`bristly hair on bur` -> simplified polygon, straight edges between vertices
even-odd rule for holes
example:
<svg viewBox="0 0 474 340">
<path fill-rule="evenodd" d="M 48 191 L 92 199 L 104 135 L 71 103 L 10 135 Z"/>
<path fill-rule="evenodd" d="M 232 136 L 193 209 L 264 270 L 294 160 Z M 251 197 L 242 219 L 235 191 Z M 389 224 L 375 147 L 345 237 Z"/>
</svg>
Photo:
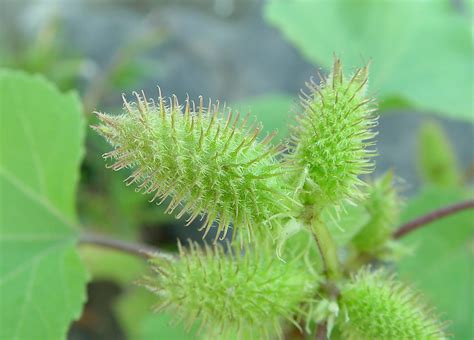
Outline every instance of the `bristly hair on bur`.
<svg viewBox="0 0 474 340">
<path fill-rule="evenodd" d="M 440 323 L 433 313 L 412 289 L 398 282 L 391 276 L 381 269 L 374 271 L 363 267 L 341 291 L 340 305 L 346 319 L 340 324 L 346 339 L 446 339 L 443 329 L 447 326 Z"/>
<path fill-rule="evenodd" d="M 319 275 L 303 269 L 305 265 L 297 256 L 285 264 L 274 256 L 274 247 L 268 242 L 243 252 L 237 246 L 228 246 L 235 252 L 225 252 L 221 244 L 201 247 L 192 241 L 186 249 L 178 242 L 180 256 L 179 260 L 158 256 L 150 260 L 151 266 L 157 275 L 145 278 L 139 283 L 158 296 L 158 301 L 154 312 L 166 311 L 175 317 L 175 322 L 184 324 L 188 329 L 197 324 L 198 331 L 203 330 L 207 335 L 214 334 L 217 338 L 264 339 L 283 338 L 283 321 L 291 323 L 297 328 L 301 328 L 294 316 L 304 314 L 302 302 L 313 301 L 319 283 Z"/>
<path fill-rule="evenodd" d="M 110 166 L 114 171 L 129 167 L 135 169 L 127 180 L 127 185 L 138 183 L 137 190 L 154 196 L 151 201 L 158 199 L 160 204 L 170 197 L 170 202 L 166 211 L 171 214 L 179 206 L 178 219 L 188 212 L 187 226 L 199 217 L 204 220 L 201 228 L 206 236 L 215 222 L 217 229 L 215 240 L 225 238 L 230 226 L 245 235 L 240 240 L 251 241 L 255 233 L 268 232 L 274 237 L 272 230 L 279 227 L 279 217 L 289 215 L 298 203 L 293 200 L 284 176 L 292 168 L 279 161 L 280 154 L 286 150 L 285 146 L 271 144 L 273 133 L 258 141 L 261 126 L 256 124 L 248 125 L 248 115 L 241 120 L 239 113 L 211 101 L 205 106 L 201 96 L 198 105 L 186 98 L 185 105 L 180 105 L 176 96 L 169 97 L 169 104 L 164 101 L 160 90 L 158 103 L 148 99 L 142 91 L 141 96 L 135 92 L 136 102 L 129 103 L 123 96 L 125 113 L 117 116 L 100 113 L 96 113 L 101 123 L 93 128 L 113 146 L 114 150 L 105 154 L 104 158 L 111 158 L 116 161 Z"/>
<path fill-rule="evenodd" d="M 292 128 L 292 135 L 291 139 L 293 152 L 288 155 L 288 159 L 302 168 L 301 174 L 295 180 L 303 190 L 300 199 L 303 204 L 316 204 L 322 208 L 330 204 L 339 204 L 341 200 L 354 200 L 362 197 L 362 192 L 360 188 L 365 183 L 358 177 L 373 171 L 374 165 L 369 159 L 375 155 L 375 151 L 369 148 L 375 144 L 371 139 L 377 135 L 371 129 L 377 125 L 377 118 L 372 115 L 376 109 L 374 99 L 366 96 L 366 91 L 368 80 L 368 66 L 358 69 L 349 79 L 344 76 L 340 60 L 335 58 L 331 74 L 326 78 L 321 76 L 321 84 L 317 84 L 312 80 L 306 84 L 309 93 L 301 92 L 300 100 L 302 112 L 296 117 L 298 125 Z"/>
</svg>

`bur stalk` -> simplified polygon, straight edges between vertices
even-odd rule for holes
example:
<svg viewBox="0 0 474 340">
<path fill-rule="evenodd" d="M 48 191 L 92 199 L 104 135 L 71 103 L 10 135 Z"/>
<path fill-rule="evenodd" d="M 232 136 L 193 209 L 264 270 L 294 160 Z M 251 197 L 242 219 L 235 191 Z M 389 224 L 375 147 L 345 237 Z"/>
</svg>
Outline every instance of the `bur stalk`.
<svg viewBox="0 0 474 340">
<path fill-rule="evenodd" d="M 292 132 L 293 152 L 288 157 L 289 161 L 302 170 L 291 178 L 297 190 L 298 200 L 305 206 L 304 215 L 311 211 L 311 217 L 304 216 L 303 218 L 313 233 L 322 257 L 328 277 L 338 277 L 338 259 L 335 245 L 329 232 L 321 221 L 320 212 L 326 207 L 331 205 L 339 207 L 343 201 L 355 202 L 363 197 L 362 188 L 365 184 L 359 177 L 374 170 L 371 158 L 375 152 L 371 147 L 375 144 L 371 139 L 376 135 L 371 129 L 378 123 L 373 115 L 375 108 L 373 99 L 367 96 L 368 66 L 359 69 L 350 77 L 344 76 L 341 61 L 335 58 L 332 70 L 328 77 L 322 79 L 319 85 L 312 81 L 307 84 L 308 93 L 302 91 L 301 102 L 302 113 L 297 117 L 298 125 Z"/>
</svg>

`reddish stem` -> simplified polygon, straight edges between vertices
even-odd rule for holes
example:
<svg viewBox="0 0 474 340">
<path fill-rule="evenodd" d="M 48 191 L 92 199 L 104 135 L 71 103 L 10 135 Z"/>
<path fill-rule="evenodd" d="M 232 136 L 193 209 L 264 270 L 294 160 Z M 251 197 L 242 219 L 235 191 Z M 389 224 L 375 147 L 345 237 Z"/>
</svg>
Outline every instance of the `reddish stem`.
<svg viewBox="0 0 474 340">
<path fill-rule="evenodd" d="M 93 233 L 85 233 L 80 237 L 79 242 L 81 244 L 91 244 L 127 253 L 144 258 L 145 259 L 150 259 L 154 254 L 159 253 L 163 254 L 164 252 L 154 247 L 145 244 L 133 242 L 124 241 L 111 238 L 106 236 L 100 235 Z"/>
<path fill-rule="evenodd" d="M 393 234 L 393 239 L 398 239 L 415 230 L 424 226 L 425 225 L 437 220 L 453 214 L 463 210 L 470 209 L 474 209 L 474 200 L 470 200 L 463 202 L 459 203 L 449 206 L 441 208 L 425 215 L 415 219 L 403 225 L 396 230 Z"/>
</svg>

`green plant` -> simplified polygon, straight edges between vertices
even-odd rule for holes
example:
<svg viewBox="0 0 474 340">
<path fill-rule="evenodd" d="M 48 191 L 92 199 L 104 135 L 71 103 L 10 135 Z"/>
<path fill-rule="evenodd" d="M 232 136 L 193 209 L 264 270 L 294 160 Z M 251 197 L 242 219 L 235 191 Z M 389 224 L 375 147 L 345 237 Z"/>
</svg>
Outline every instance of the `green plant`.
<svg viewBox="0 0 474 340">
<path fill-rule="evenodd" d="M 340 304 L 346 319 L 341 325 L 346 339 L 360 339 L 375 338 L 390 339 L 394 338 L 407 339 L 443 339 L 442 327 L 437 320 L 430 315 L 430 311 L 425 308 L 419 298 L 409 289 L 394 281 L 381 271 L 372 272 L 361 270 L 342 290 Z"/>
<path fill-rule="evenodd" d="M 382 327 L 390 337 L 401 338 L 408 336 L 427 338 L 444 338 L 442 327 L 415 301 L 406 303 L 414 294 L 378 274 L 372 274 L 363 266 L 378 259 L 378 251 L 390 238 L 391 231 L 397 222 L 399 200 L 392 186 L 392 176 L 388 175 L 370 184 L 362 181 L 359 176 L 370 173 L 375 121 L 373 100 L 366 96 L 368 67 L 356 70 L 350 78 L 344 75 L 340 60 L 335 59 L 331 74 L 318 85 L 312 82 L 308 85 L 309 94 L 303 94 L 301 112 L 287 153 L 277 155 L 282 148 L 270 146 L 271 134 L 261 141 L 257 140 L 259 128 L 246 129 L 246 118 L 239 126 L 239 117 L 210 103 L 206 108 L 201 101 L 197 107 L 188 100 L 182 107 L 174 96 L 167 105 L 160 94 L 158 103 L 136 94 L 137 102 L 129 103 L 124 99 L 125 114 L 114 116 L 98 113 L 101 124 L 94 128 L 116 148 L 103 156 L 116 161 L 111 166 L 115 171 L 128 167 L 136 168 L 128 183 L 138 182 L 138 189 L 164 201 L 170 195 L 169 211 L 182 206 L 178 218 L 188 213 L 190 222 L 200 216 L 204 221 L 204 238 L 217 220 L 214 245 L 220 234 L 225 239 L 230 223 L 235 237 L 249 241 L 241 244 L 244 254 L 232 247 L 234 256 L 224 252 L 220 245 L 206 246 L 204 253 L 191 244 L 191 252 L 181 250 L 180 259 L 158 256 L 152 258 L 151 263 L 158 277 L 148 277 L 144 284 L 158 296 L 159 308 L 178 314 L 180 320 L 191 325 L 196 321 L 208 334 L 218 329 L 222 336 L 249 337 L 248 331 L 265 338 L 272 334 L 283 337 L 282 322 L 298 320 L 307 325 L 317 321 L 320 329 L 326 327 L 329 336 L 332 327 L 321 326 L 331 319 L 322 317 L 328 311 L 310 307 L 324 301 L 331 301 L 345 310 L 349 323 L 335 310 L 331 316 L 336 327 L 353 337 L 368 338 L 375 337 L 373 315 L 384 313 Z M 344 202 L 363 204 L 371 217 L 353 239 L 353 252 L 366 255 L 358 263 L 341 261 L 333 238 L 322 218 L 323 210 L 333 207 L 337 215 L 344 206 Z M 292 242 L 295 232 L 284 234 L 295 220 L 300 224 L 310 242 Z M 277 250 L 275 240 L 286 243 L 282 261 L 275 260 Z M 309 265 L 295 267 L 295 256 L 309 258 Z M 311 248 L 319 250 L 320 259 L 315 259 Z M 352 273 L 358 273 L 355 280 L 347 279 Z M 303 306 L 313 312 L 304 313 Z"/>
<path fill-rule="evenodd" d="M 441 306 L 450 319 L 462 310 L 463 323 L 468 322 L 469 304 L 464 300 L 470 289 L 468 274 L 472 252 L 467 243 L 472 236 L 472 213 L 466 212 L 438 222 L 441 217 L 474 207 L 472 199 L 440 209 L 445 205 L 472 197 L 455 187 L 436 188 L 409 202 L 403 211 L 391 171 L 375 180 L 367 177 L 373 169 L 374 101 L 367 96 L 368 66 L 345 75 L 337 58 L 328 77 L 308 84 L 309 94 L 303 94 L 292 138 L 281 146 L 272 146 L 273 133 L 259 139 L 260 126 L 249 126 L 247 120 L 216 105 L 206 106 L 186 100 L 183 107 L 174 96 L 167 105 L 161 94 L 156 102 L 138 94 L 136 103 L 124 102 L 124 113 L 116 116 L 99 113 L 100 123 L 94 128 L 115 147 L 104 156 L 115 159 L 111 166 L 115 170 L 127 168 L 133 171 L 127 181 L 154 199 L 169 200 L 168 212 L 179 209 L 177 216 L 203 220 L 203 235 L 216 231 L 211 243 L 202 246 L 191 242 L 188 247 L 180 244 L 178 254 L 85 231 L 75 212 L 75 192 L 83 149 L 84 130 L 79 101 L 74 94 L 63 94 L 43 78 L 16 71 L 0 70 L 0 218 L 0 308 L 0 338 L 23 339 L 35 338 L 60 339 L 65 337 L 71 321 L 79 317 L 81 306 L 86 299 L 85 286 L 90 277 L 86 270 L 90 266 L 93 277 L 112 278 L 124 285 L 141 275 L 132 294 L 118 304 L 120 317 L 132 336 L 146 339 L 184 336 L 180 329 L 165 325 L 170 318 L 175 324 L 188 326 L 190 337 L 245 338 L 290 338 L 294 335 L 323 338 L 447 338 L 444 327 L 413 291 L 395 279 L 388 268 L 376 268 L 382 261 L 398 259 L 404 247 L 418 235 L 427 240 L 420 249 L 432 256 L 437 267 L 449 267 L 437 274 L 435 284 L 427 272 L 420 276 L 428 296 L 441 295 L 439 285 L 446 270 L 459 284 L 460 301 L 445 299 Z M 403 279 L 413 279 L 413 273 L 421 272 L 420 263 L 407 256 L 397 264 Z M 136 305 L 153 304 L 160 315 L 145 315 Z M 435 219 L 434 228 L 411 233 Z M 77 244 L 88 246 L 79 254 Z M 109 253 L 110 249 L 124 252 L 120 255 Z M 132 329 L 136 324 L 143 324 L 141 330 Z M 451 223 L 462 231 L 454 233 Z M 151 265 L 146 270 L 142 257 Z M 454 256 L 457 267 L 449 265 Z M 94 251 L 91 246 L 108 248 Z M 125 253 L 140 257 L 132 260 Z"/>
<path fill-rule="evenodd" d="M 371 80 L 381 104 L 381 112 L 393 108 L 414 108 L 423 113 L 433 112 L 442 116 L 473 121 L 472 104 L 473 91 L 471 74 L 473 41 L 469 10 L 464 13 L 454 4 L 448 0 L 418 1 L 338 0 L 326 1 L 296 0 L 292 1 L 278 0 L 270 0 L 265 3 L 264 14 L 266 19 L 283 33 L 285 38 L 301 51 L 302 55 L 310 62 L 327 69 L 331 66 L 333 50 L 344 55 L 346 66 L 355 67 L 363 60 L 372 59 Z M 441 66 L 446 67 L 444 72 L 432 72 L 431 69 Z"/>
<path fill-rule="evenodd" d="M 290 262 L 285 263 L 276 258 L 273 247 L 263 242 L 258 245 L 259 249 L 253 249 L 241 254 L 235 249 L 235 256 L 228 256 L 221 245 L 212 247 L 206 246 L 202 251 L 198 245 L 191 243 L 188 251 L 180 245 L 180 259 L 157 257 L 150 261 L 157 276 L 147 277 L 142 284 L 161 298 L 154 311 L 168 310 L 190 327 L 197 321 L 203 328 L 219 337 L 227 338 L 236 335 L 240 338 L 266 338 L 273 336 L 283 337 L 282 321 L 290 322 L 298 325 L 295 318 L 303 313 L 301 302 L 311 303 L 314 298 L 319 282 L 317 274 L 305 269 L 297 257 L 292 258 Z"/>
<path fill-rule="evenodd" d="M 399 221 L 400 205 L 400 199 L 395 188 L 393 186 L 393 175 L 390 171 L 382 177 L 372 182 L 367 192 L 367 197 L 364 203 L 365 209 L 368 211 L 370 218 L 366 224 L 357 233 L 351 241 L 357 249 L 364 252 L 377 252 L 389 239 L 393 226 Z"/>
<path fill-rule="evenodd" d="M 447 137 L 440 126 L 434 122 L 427 122 L 420 128 L 419 137 L 419 169 L 422 177 L 427 183 L 447 187 L 454 187 L 461 183 L 461 176 L 454 153 Z"/>
<path fill-rule="evenodd" d="M 329 1 L 293 0 L 268 0 L 264 7 L 264 18 L 309 62 L 326 70 L 331 66 L 333 50 L 343 55 L 346 67 L 356 67 L 363 60 L 371 60 L 371 88 L 379 101 L 379 115 L 384 116 L 399 110 L 407 110 L 423 120 L 425 115 L 442 122 L 461 120 L 472 123 L 474 116 L 472 109 L 473 87 L 472 67 L 473 33 L 471 25 L 472 1 L 461 1 L 456 4 L 449 0 L 423 1 L 335 0 Z M 466 287 L 474 285 L 467 264 L 473 261 L 472 250 L 472 223 L 467 222 L 467 216 L 434 223 L 432 227 L 409 235 L 401 241 L 403 248 L 396 251 L 399 258 L 398 267 L 404 279 L 412 281 L 427 294 L 429 300 L 453 320 L 448 329 L 456 339 L 472 338 L 474 333 L 472 323 L 466 315 L 472 315 L 471 309 L 463 296 L 473 293 Z M 451 148 L 440 128 L 432 124 L 421 127 L 418 152 L 414 157 L 422 182 L 419 191 L 400 208 L 401 220 L 406 222 L 422 211 L 437 210 L 455 197 L 472 196 L 472 171 L 462 174 L 462 167 L 456 161 L 456 150 Z M 352 228 L 345 228 L 345 234 L 334 228 L 338 241 L 348 238 L 357 228 L 353 222 Z M 470 228 L 449 228 L 451 224 L 471 226 Z M 417 256 L 399 256 L 415 249 Z M 398 245 L 388 242 L 388 248 Z M 352 219 L 350 213 L 345 219 Z"/>
<path fill-rule="evenodd" d="M 237 228 L 242 229 L 250 239 L 252 234 L 274 228 L 279 220 L 270 218 L 277 214 L 286 215 L 293 204 L 289 190 L 284 190 L 286 185 L 283 179 L 285 169 L 275 160 L 279 150 L 269 145 L 272 134 L 259 143 L 255 143 L 260 127 L 246 127 L 246 119 L 240 123 L 238 114 L 233 118 L 232 112 L 224 117 L 218 103 L 213 105 L 210 101 L 207 109 L 201 101 L 197 108 L 191 108 L 192 103 L 187 101 L 184 108 L 180 106 L 176 98 L 171 99 L 168 107 L 160 95 L 158 106 L 148 102 L 146 97 L 141 98 L 137 95 L 138 103 L 131 105 L 125 101 L 127 114 L 114 117 L 99 113 L 98 117 L 104 123 L 95 129 L 117 148 L 104 156 L 116 159 L 111 168 L 118 170 L 128 167 L 137 167 L 136 171 L 130 176 L 128 184 L 139 182 L 139 189 L 146 193 L 153 193 L 152 201 L 158 199 L 162 202 L 172 195 L 167 211 L 171 213 L 180 206 L 179 218 L 189 212 L 188 225 L 206 212 L 205 220 L 202 226 L 206 236 L 215 220 L 219 220 L 216 238 L 225 238 L 231 222 Z M 180 207 L 181 201 L 186 203 Z"/>
</svg>

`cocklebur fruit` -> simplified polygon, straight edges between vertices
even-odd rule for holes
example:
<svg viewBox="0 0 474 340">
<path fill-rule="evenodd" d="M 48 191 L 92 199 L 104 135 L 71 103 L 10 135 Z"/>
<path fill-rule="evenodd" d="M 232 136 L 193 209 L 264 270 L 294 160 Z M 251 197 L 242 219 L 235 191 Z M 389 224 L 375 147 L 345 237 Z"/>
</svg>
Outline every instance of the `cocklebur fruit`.
<svg viewBox="0 0 474 340">
<path fill-rule="evenodd" d="M 428 183 L 443 186 L 455 186 L 461 183 L 461 174 L 457 162 L 454 151 L 448 139 L 441 126 L 434 122 L 427 122 L 422 125 L 419 132 L 419 151 L 418 155 L 419 169 L 422 178 Z"/>
<path fill-rule="evenodd" d="M 366 268 L 361 270 L 341 289 L 340 304 L 342 318 L 338 324 L 342 331 L 345 339 L 445 339 L 441 323 L 434 317 L 432 313 L 412 290 L 398 282 L 381 270 L 373 272 Z"/>
<path fill-rule="evenodd" d="M 353 244 L 356 248 L 365 252 L 375 252 L 380 249 L 390 237 L 394 227 L 398 223 L 400 211 L 400 206 L 401 202 L 397 192 L 393 185 L 393 173 L 389 172 L 380 178 L 369 184 L 367 192 L 367 196 L 363 204 L 365 208 L 369 213 L 370 219 L 355 236 L 352 241 Z"/>
<path fill-rule="evenodd" d="M 298 126 L 293 128 L 294 151 L 288 158 L 302 169 L 300 176 L 293 179 L 302 189 L 301 202 L 306 205 L 318 205 L 321 209 L 330 204 L 337 204 L 344 199 L 350 200 L 359 198 L 363 195 L 359 187 L 364 183 L 359 179 L 360 175 L 370 173 L 374 167 L 369 158 L 374 155 L 374 150 L 368 149 L 375 143 L 370 141 L 376 134 L 370 130 L 376 125 L 376 118 L 371 114 L 375 111 L 373 99 L 366 95 L 366 90 L 368 78 L 368 66 L 359 69 L 349 78 L 343 75 L 342 66 L 339 59 L 335 59 L 331 74 L 318 85 L 312 81 L 307 84 L 309 94 L 302 92 L 301 101 L 303 112 L 298 118 Z"/>
<path fill-rule="evenodd" d="M 154 194 L 152 201 L 157 199 L 161 202 L 172 197 L 167 210 L 170 214 L 179 207 L 178 219 L 188 213 L 187 225 L 199 217 L 204 221 L 202 227 L 205 237 L 215 221 L 217 226 L 216 237 L 225 238 L 230 225 L 244 234 L 240 240 L 250 240 L 255 232 L 266 232 L 279 225 L 278 217 L 291 213 L 294 203 L 282 175 L 290 170 L 276 158 L 283 148 L 270 145 L 272 134 L 257 142 L 260 127 L 247 127 L 247 117 L 242 121 L 237 114 L 220 107 L 218 101 L 205 107 L 201 99 L 198 107 L 188 100 L 182 107 L 174 96 L 167 106 L 160 94 L 159 104 L 136 94 L 137 103 L 128 103 L 124 98 L 125 114 L 114 116 L 97 112 L 101 124 L 94 128 L 116 149 L 103 156 L 115 159 L 112 169 L 117 170 L 128 167 L 136 169 L 128 179 L 128 184 L 138 183 L 138 191 Z"/>
<path fill-rule="evenodd" d="M 290 322 L 299 327 L 293 318 L 303 313 L 301 306 L 314 298 L 318 284 L 318 276 L 305 270 L 303 263 L 296 256 L 286 263 L 279 260 L 274 256 L 274 247 L 261 244 L 255 249 L 247 249 L 242 253 L 239 248 L 233 247 L 234 254 L 225 253 L 221 245 L 209 246 L 200 249 L 197 244 L 191 243 L 189 249 L 185 249 L 180 245 L 180 259 L 157 257 L 151 260 L 151 265 L 158 275 L 144 279 L 143 285 L 156 294 L 159 300 L 155 308 L 157 312 L 163 310 L 176 316 L 177 322 L 181 321 L 190 328 L 195 322 L 207 334 L 213 334 L 217 331 L 219 337 L 224 339 L 237 335 L 238 338 L 247 339 L 251 338 L 260 339 L 282 337 L 282 329 L 284 322 Z"/>
</svg>

